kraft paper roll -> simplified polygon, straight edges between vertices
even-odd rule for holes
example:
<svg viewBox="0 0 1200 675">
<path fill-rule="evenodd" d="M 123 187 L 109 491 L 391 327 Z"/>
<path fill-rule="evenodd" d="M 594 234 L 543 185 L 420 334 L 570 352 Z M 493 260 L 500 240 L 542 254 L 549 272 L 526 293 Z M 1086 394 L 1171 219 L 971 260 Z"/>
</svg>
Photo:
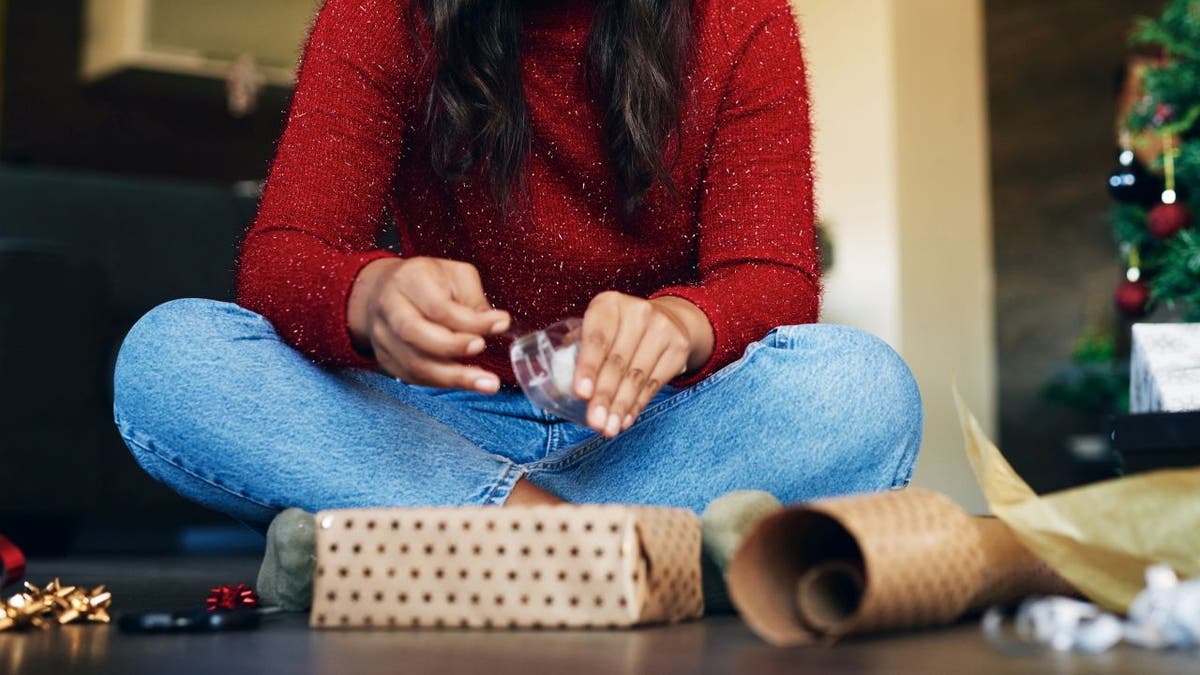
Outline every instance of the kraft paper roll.
<svg viewBox="0 0 1200 675">
<path fill-rule="evenodd" d="M 1009 603 L 1030 595 L 1075 593 L 1069 584 L 1031 554 L 999 519 L 969 516 L 945 496 L 918 488 L 909 490 L 831 499 L 793 507 L 764 518 L 745 539 L 729 565 L 728 580 L 732 600 L 749 626 L 766 641 L 780 646 L 834 642 L 842 636 L 946 624 L 996 603 Z"/>
</svg>

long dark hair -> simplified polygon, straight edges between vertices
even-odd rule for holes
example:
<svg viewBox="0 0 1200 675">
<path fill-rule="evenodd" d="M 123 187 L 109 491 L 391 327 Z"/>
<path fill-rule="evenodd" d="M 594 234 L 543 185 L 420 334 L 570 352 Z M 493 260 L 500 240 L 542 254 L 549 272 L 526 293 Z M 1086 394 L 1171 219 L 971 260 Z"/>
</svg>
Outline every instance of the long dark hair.
<svg viewBox="0 0 1200 675">
<path fill-rule="evenodd" d="M 431 36 L 436 67 L 428 103 L 427 118 L 433 167 L 442 178 L 457 182 L 477 162 L 490 181 L 493 197 L 505 208 L 520 185 L 520 171 L 530 140 L 530 121 L 521 81 L 519 51 L 523 9 L 541 0 L 419 0 Z M 596 0 L 595 18 L 587 49 L 587 81 L 605 105 L 605 141 L 627 215 L 635 211 L 656 179 L 674 191 L 664 153 L 669 133 L 677 126 L 681 107 L 683 74 L 691 33 L 690 0 Z"/>
</svg>

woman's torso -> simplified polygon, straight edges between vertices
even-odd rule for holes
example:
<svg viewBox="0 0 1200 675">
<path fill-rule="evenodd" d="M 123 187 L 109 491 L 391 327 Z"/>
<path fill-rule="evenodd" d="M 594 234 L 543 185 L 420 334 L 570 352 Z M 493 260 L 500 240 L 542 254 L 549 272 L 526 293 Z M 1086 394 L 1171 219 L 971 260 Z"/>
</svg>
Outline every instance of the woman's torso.
<svg viewBox="0 0 1200 675">
<path fill-rule="evenodd" d="M 597 293 L 610 289 L 643 297 L 664 286 L 688 282 L 696 276 L 698 200 L 707 144 L 714 130 L 723 87 L 733 55 L 720 48 L 720 30 L 707 16 L 709 1 L 696 0 L 693 55 L 688 66 L 678 136 L 674 132 L 665 151 L 676 191 L 675 195 L 659 182 L 652 187 L 642 208 L 631 217 L 624 217 L 603 138 L 604 103 L 592 95 L 585 82 L 584 51 L 590 28 L 590 2 L 575 2 L 530 19 L 522 36 L 522 74 L 532 133 L 524 171 L 524 188 L 508 214 L 502 215 L 492 199 L 487 181 L 476 168 L 459 184 L 448 186 L 432 171 L 425 136 L 422 92 L 428 91 L 429 81 L 412 83 L 410 104 L 405 107 L 406 136 L 389 205 L 406 256 L 425 255 L 468 261 L 478 268 L 492 305 L 511 311 L 518 326 L 531 330 L 570 315 L 579 315 Z"/>
</svg>

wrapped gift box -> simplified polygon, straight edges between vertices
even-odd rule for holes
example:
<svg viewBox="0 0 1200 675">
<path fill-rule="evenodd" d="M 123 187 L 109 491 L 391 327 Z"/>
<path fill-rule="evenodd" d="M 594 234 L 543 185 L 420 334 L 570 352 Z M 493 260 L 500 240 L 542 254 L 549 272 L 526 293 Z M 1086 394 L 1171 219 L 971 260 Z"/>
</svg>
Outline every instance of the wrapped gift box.
<svg viewBox="0 0 1200 675">
<path fill-rule="evenodd" d="M 1179 412 L 1200 410 L 1200 324 L 1167 323 L 1163 324 L 1135 324 L 1132 330 L 1133 342 L 1131 362 L 1130 413 Z"/>
<path fill-rule="evenodd" d="M 317 555 L 311 625 L 324 628 L 405 627 L 517 628 L 622 627 L 690 619 L 703 615 L 700 569 L 701 545 L 699 520 L 691 511 L 676 509 L 606 505 L 500 507 L 349 509 L 318 512 Z"/>
</svg>

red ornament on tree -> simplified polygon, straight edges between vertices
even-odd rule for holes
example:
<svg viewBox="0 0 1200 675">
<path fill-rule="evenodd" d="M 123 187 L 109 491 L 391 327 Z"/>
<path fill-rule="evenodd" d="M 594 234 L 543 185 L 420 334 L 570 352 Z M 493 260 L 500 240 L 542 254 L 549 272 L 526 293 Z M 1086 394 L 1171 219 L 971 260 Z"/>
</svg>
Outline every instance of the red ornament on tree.
<svg viewBox="0 0 1200 675">
<path fill-rule="evenodd" d="M 1147 219 L 1148 230 L 1156 237 L 1160 239 L 1167 239 L 1173 236 L 1179 231 L 1191 225 L 1192 221 L 1192 216 L 1189 210 L 1185 205 L 1178 203 L 1162 203 L 1150 210 Z"/>
<path fill-rule="evenodd" d="M 235 586 L 222 585 L 212 588 L 206 599 L 205 603 L 207 611 L 243 609 L 253 609 L 258 607 L 258 597 L 255 591 L 244 584 L 240 583 Z"/>
<path fill-rule="evenodd" d="M 1154 113 L 1152 117 L 1152 123 L 1156 126 L 1160 127 L 1174 120 L 1174 107 L 1167 104 L 1160 103 L 1156 105 Z"/>
<path fill-rule="evenodd" d="M 1148 285 L 1140 281 L 1133 282 L 1126 280 L 1117 287 L 1114 297 L 1114 302 L 1121 313 L 1128 318 L 1134 319 L 1143 317 L 1147 314 L 1150 295 L 1150 289 Z"/>
</svg>

